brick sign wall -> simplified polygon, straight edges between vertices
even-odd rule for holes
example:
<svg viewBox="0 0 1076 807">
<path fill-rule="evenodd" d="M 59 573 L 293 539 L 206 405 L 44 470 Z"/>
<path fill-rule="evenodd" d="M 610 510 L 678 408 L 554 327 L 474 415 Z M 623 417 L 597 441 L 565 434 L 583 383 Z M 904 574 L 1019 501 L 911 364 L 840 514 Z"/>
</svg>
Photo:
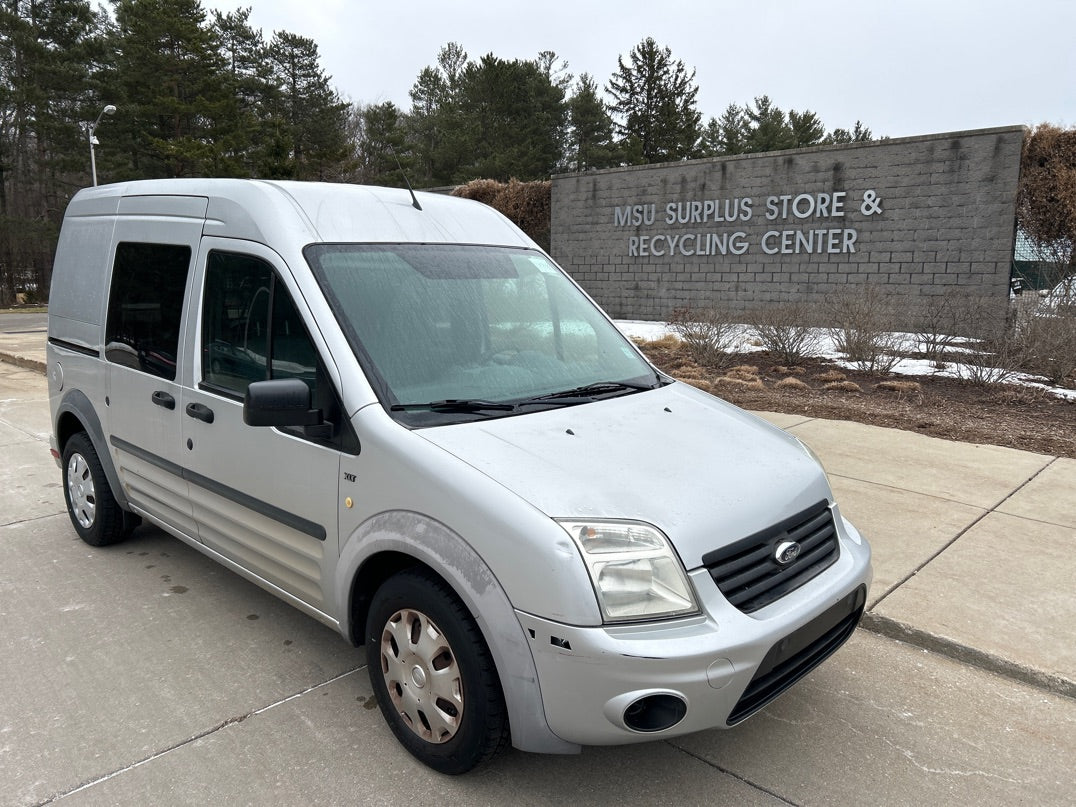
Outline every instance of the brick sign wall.
<svg viewBox="0 0 1076 807">
<path fill-rule="evenodd" d="M 818 303 L 856 284 L 872 283 L 887 294 L 900 295 L 901 308 L 912 311 L 929 296 L 958 291 L 996 302 L 1000 311 L 1007 303 L 1014 234 L 1015 202 L 1023 128 L 1007 127 L 847 145 L 617 169 L 553 177 L 551 253 L 615 318 L 666 319 L 674 308 L 720 302 L 734 310 L 794 300 Z"/>
</svg>

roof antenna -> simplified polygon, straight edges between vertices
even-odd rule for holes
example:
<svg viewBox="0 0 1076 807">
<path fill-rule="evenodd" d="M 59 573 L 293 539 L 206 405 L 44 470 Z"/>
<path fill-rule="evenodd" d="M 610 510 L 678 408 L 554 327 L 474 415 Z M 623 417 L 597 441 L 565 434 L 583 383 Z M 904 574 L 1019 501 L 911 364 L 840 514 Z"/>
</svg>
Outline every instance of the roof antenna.
<svg viewBox="0 0 1076 807">
<path fill-rule="evenodd" d="M 388 143 L 388 147 L 391 153 L 404 180 L 406 186 L 412 198 L 412 206 L 417 210 L 422 211 L 422 208 L 403 168 L 392 145 Z"/>
</svg>

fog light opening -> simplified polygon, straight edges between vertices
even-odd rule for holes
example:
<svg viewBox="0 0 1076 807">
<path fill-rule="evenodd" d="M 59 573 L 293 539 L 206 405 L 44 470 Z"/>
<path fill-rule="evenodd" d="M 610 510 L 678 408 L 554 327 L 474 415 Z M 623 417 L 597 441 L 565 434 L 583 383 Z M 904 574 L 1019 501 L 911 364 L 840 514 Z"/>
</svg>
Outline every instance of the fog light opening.
<svg viewBox="0 0 1076 807">
<path fill-rule="evenodd" d="M 656 694 L 641 698 L 631 703 L 623 712 L 623 722 L 630 729 L 641 732 L 658 732 L 673 727 L 685 717 L 687 712 L 687 704 L 681 698 L 668 694 Z"/>
</svg>

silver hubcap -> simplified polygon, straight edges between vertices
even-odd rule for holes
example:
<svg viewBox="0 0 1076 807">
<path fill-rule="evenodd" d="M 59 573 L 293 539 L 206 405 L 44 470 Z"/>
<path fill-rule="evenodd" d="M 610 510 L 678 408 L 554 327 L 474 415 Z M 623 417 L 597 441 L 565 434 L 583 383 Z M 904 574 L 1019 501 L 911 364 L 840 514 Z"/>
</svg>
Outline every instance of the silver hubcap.
<svg viewBox="0 0 1076 807">
<path fill-rule="evenodd" d="M 78 523 L 82 528 L 87 529 L 93 525 L 95 517 L 96 501 L 93 478 L 85 458 L 80 453 L 73 453 L 69 460 L 67 471 L 67 487 L 71 509 Z"/>
<path fill-rule="evenodd" d="M 458 731 L 464 708 L 462 682 L 459 668 L 451 648 L 440 629 L 423 613 L 410 609 L 402 609 L 391 616 L 385 626 L 381 640 L 381 654 L 382 670 L 391 701 L 404 721 L 419 737 L 436 744 L 450 740 Z"/>
</svg>

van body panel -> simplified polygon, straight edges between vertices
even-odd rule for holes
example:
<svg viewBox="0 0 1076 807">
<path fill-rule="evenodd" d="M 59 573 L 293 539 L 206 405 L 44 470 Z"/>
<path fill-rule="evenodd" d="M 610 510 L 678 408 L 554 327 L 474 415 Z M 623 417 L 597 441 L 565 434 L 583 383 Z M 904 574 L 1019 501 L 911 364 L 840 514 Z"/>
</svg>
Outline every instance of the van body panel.
<svg viewBox="0 0 1076 807">
<path fill-rule="evenodd" d="M 387 511 L 416 511 L 461 536 L 483 560 L 505 591 L 511 592 L 512 605 L 573 624 L 599 625 L 602 619 L 588 578 L 569 535 L 544 513 L 497 481 L 424 438 L 421 430 L 408 430 L 391 419 L 379 405 L 363 408 L 353 420 L 362 445 L 362 470 L 353 483 L 345 482 L 342 495 L 352 495 L 355 507 L 343 513 L 339 532 L 350 542 L 355 540 L 365 522 Z M 364 553 L 345 544 L 341 552 Z M 486 504 L 480 509 L 469 505 L 476 499 Z"/>
<path fill-rule="evenodd" d="M 775 523 L 833 496 L 823 476 L 811 472 L 816 465 L 795 439 L 775 427 L 680 382 L 662 388 L 620 398 L 515 417 L 421 430 L 422 436 L 509 488 L 552 518 L 603 518 L 637 520 L 658 527 L 670 538 L 688 570 L 700 565 L 702 554 L 755 532 L 760 524 Z M 684 484 L 684 479 L 696 480 L 699 487 Z"/>
</svg>

